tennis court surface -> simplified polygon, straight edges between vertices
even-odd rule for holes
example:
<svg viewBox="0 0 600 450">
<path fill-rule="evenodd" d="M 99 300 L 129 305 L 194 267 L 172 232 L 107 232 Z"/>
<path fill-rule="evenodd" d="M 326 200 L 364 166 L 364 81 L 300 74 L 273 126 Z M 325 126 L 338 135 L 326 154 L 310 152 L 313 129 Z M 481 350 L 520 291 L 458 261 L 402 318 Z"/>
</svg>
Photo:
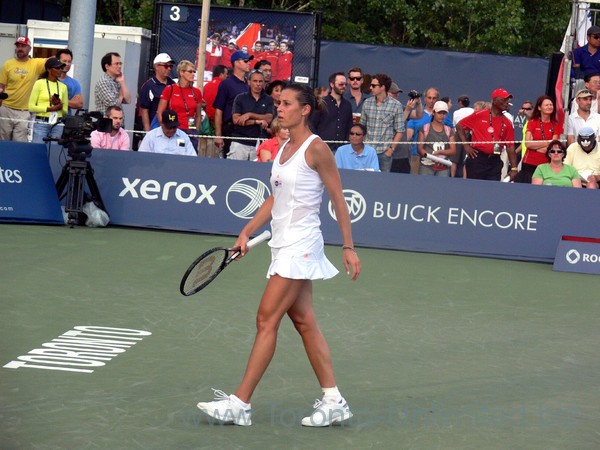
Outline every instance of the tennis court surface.
<svg viewBox="0 0 600 450">
<path fill-rule="evenodd" d="M 357 283 L 342 275 L 314 285 L 315 303 L 320 325 L 331 346 L 338 383 L 355 415 L 347 425 L 323 429 L 302 428 L 299 420 L 309 414 L 320 391 L 293 326 L 284 319 L 276 355 L 253 398 L 253 427 L 214 426 L 195 408 L 198 401 L 212 399 L 211 386 L 231 393 L 240 381 L 254 337 L 254 314 L 264 286 L 269 257 L 269 247 L 263 244 L 227 268 L 207 289 L 187 299 L 178 292 L 179 280 L 190 262 L 210 247 L 233 245 L 232 237 L 118 228 L 94 229 L 31 225 L 0 225 L 1 290 L 0 349 L 0 448 L 5 449 L 322 449 L 600 449 L 600 297 L 600 276 L 552 272 L 551 265 L 443 255 L 359 249 L 364 271 Z M 64 350 L 66 343 L 94 339 L 112 342 L 92 346 L 80 343 L 81 351 Z M 341 269 L 341 249 L 327 246 L 328 257 Z"/>
</svg>

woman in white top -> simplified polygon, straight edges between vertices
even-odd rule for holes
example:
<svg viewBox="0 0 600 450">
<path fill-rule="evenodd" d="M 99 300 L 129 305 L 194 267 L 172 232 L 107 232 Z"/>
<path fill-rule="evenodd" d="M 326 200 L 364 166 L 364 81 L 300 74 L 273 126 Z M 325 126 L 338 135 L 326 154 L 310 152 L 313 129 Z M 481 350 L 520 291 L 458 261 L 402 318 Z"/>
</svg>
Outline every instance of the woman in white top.
<svg viewBox="0 0 600 450">
<path fill-rule="evenodd" d="M 342 237 L 343 265 L 352 280 L 357 280 L 361 270 L 360 260 L 354 250 L 348 209 L 343 195 L 341 181 L 331 149 L 317 136 L 312 134 L 308 126 L 310 113 L 323 106 L 322 98 L 318 104 L 312 89 L 298 84 L 291 84 L 283 90 L 278 111 L 279 125 L 290 130 L 290 138 L 278 153 L 273 165 L 271 177 L 272 194 L 243 229 L 234 246 L 242 248 L 242 255 L 246 254 L 249 237 L 270 221 L 272 230 L 272 261 L 267 274 L 269 278 L 258 309 L 256 338 L 242 382 L 233 395 L 226 395 L 223 391 L 215 390 L 216 401 L 198 403 L 198 407 L 205 413 L 221 422 L 242 425 L 251 425 L 251 396 L 273 357 L 276 345 L 278 327 L 284 315 L 288 315 L 302 338 L 307 355 L 323 391 L 323 398 L 315 403 L 313 414 L 301 420 L 303 426 L 326 426 L 352 418 L 349 407 L 337 388 L 328 345 L 317 324 L 312 302 L 312 280 L 332 278 L 338 272 L 325 256 L 319 218 L 320 205 L 325 187 L 332 202 Z"/>
</svg>

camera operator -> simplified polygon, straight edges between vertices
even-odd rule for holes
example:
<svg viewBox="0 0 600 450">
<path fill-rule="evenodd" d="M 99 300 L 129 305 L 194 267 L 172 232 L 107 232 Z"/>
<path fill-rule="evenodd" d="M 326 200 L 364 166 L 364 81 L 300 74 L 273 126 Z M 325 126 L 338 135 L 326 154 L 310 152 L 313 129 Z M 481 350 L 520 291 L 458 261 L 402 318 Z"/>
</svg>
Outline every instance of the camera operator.
<svg viewBox="0 0 600 450">
<path fill-rule="evenodd" d="M 143 139 L 138 150 L 140 152 L 164 153 L 177 155 L 198 156 L 192 144 L 188 135 L 183 130 L 177 129 L 180 125 L 176 111 L 168 109 L 162 112 L 162 119 L 160 128 L 156 128 L 147 133 Z"/>
<path fill-rule="evenodd" d="M 66 115 L 68 111 L 68 93 L 67 86 L 59 81 L 61 71 L 66 65 L 60 62 L 56 57 L 51 57 L 46 60 L 45 65 L 45 71 L 34 84 L 29 99 L 29 112 L 37 114 L 33 126 L 33 137 L 32 142 L 37 143 L 44 143 L 43 138 L 60 138 L 63 130 L 63 125 L 58 123 L 60 119 Z"/>
<path fill-rule="evenodd" d="M 94 148 L 121 150 L 130 150 L 130 137 L 122 127 L 123 117 L 123 109 L 119 106 L 114 105 L 107 108 L 105 118 L 111 119 L 112 123 L 110 132 L 105 132 L 101 130 L 96 130 L 91 133 L 91 146 Z"/>
</svg>

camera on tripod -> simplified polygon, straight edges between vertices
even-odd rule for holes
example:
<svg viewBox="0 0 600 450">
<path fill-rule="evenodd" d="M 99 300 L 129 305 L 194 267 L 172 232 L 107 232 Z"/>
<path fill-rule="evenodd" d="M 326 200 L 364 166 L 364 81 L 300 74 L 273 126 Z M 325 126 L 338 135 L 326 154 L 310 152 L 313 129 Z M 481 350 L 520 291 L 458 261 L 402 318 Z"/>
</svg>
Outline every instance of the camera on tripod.
<svg viewBox="0 0 600 450">
<path fill-rule="evenodd" d="M 80 108 L 73 116 L 65 116 L 62 137 L 58 140 L 58 144 L 66 148 L 69 157 L 56 184 L 56 188 L 60 199 L 66 197 L 65 211 L 68 215 L 68 223 L 71 227 L 82 222 L 84 214 L 89 216 L 84 210 L 84 201 L 91 206 L 96 205 L 96 211 L 99 207 L 106 216 L 103 226 L 108 222 L 108 217 L 105 212 L 106 210 L 99 189 L 93 175 L 94 171 L 87 157 L 91 155 L 92 149 L 90 142 L 91 133 L 96 130 L 100 132 L 112 132 L 112 120 L 104 117 L 100 112 L 89 112 Z M 85 183 L 86 181 L 90 192 L 89 197 L 85 192 Z"/>
<path fill-rule="evenodd" d="M 112 120 L 108 118 L 104 118 L 102 113 L 96 111 L 88 112 L 88 110 L 80 109 L 73 115 L 64 117 L 64 127 L 61 139 L 58 140 L 58 144 L 68 149 L 68 156 L 77 160 L 83 160 L 92 153 L 92 149 L 89 141 L 92 131 L 106 132 L 110 133 L 112 129 Z"/>
</svg>

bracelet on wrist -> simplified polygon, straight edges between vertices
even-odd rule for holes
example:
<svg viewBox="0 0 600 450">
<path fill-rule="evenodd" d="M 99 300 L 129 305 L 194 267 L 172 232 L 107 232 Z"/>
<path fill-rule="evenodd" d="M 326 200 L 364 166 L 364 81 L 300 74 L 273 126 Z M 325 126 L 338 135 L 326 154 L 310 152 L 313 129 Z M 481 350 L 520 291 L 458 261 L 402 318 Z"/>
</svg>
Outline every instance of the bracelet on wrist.
<svg viewBox="0 0 600 450">
<path fill-rule="evenodd" d="M 354 247 L 350 246 L 342 246 L 342 249 L 345 250 L 355 251 Z"/>
</svg>

